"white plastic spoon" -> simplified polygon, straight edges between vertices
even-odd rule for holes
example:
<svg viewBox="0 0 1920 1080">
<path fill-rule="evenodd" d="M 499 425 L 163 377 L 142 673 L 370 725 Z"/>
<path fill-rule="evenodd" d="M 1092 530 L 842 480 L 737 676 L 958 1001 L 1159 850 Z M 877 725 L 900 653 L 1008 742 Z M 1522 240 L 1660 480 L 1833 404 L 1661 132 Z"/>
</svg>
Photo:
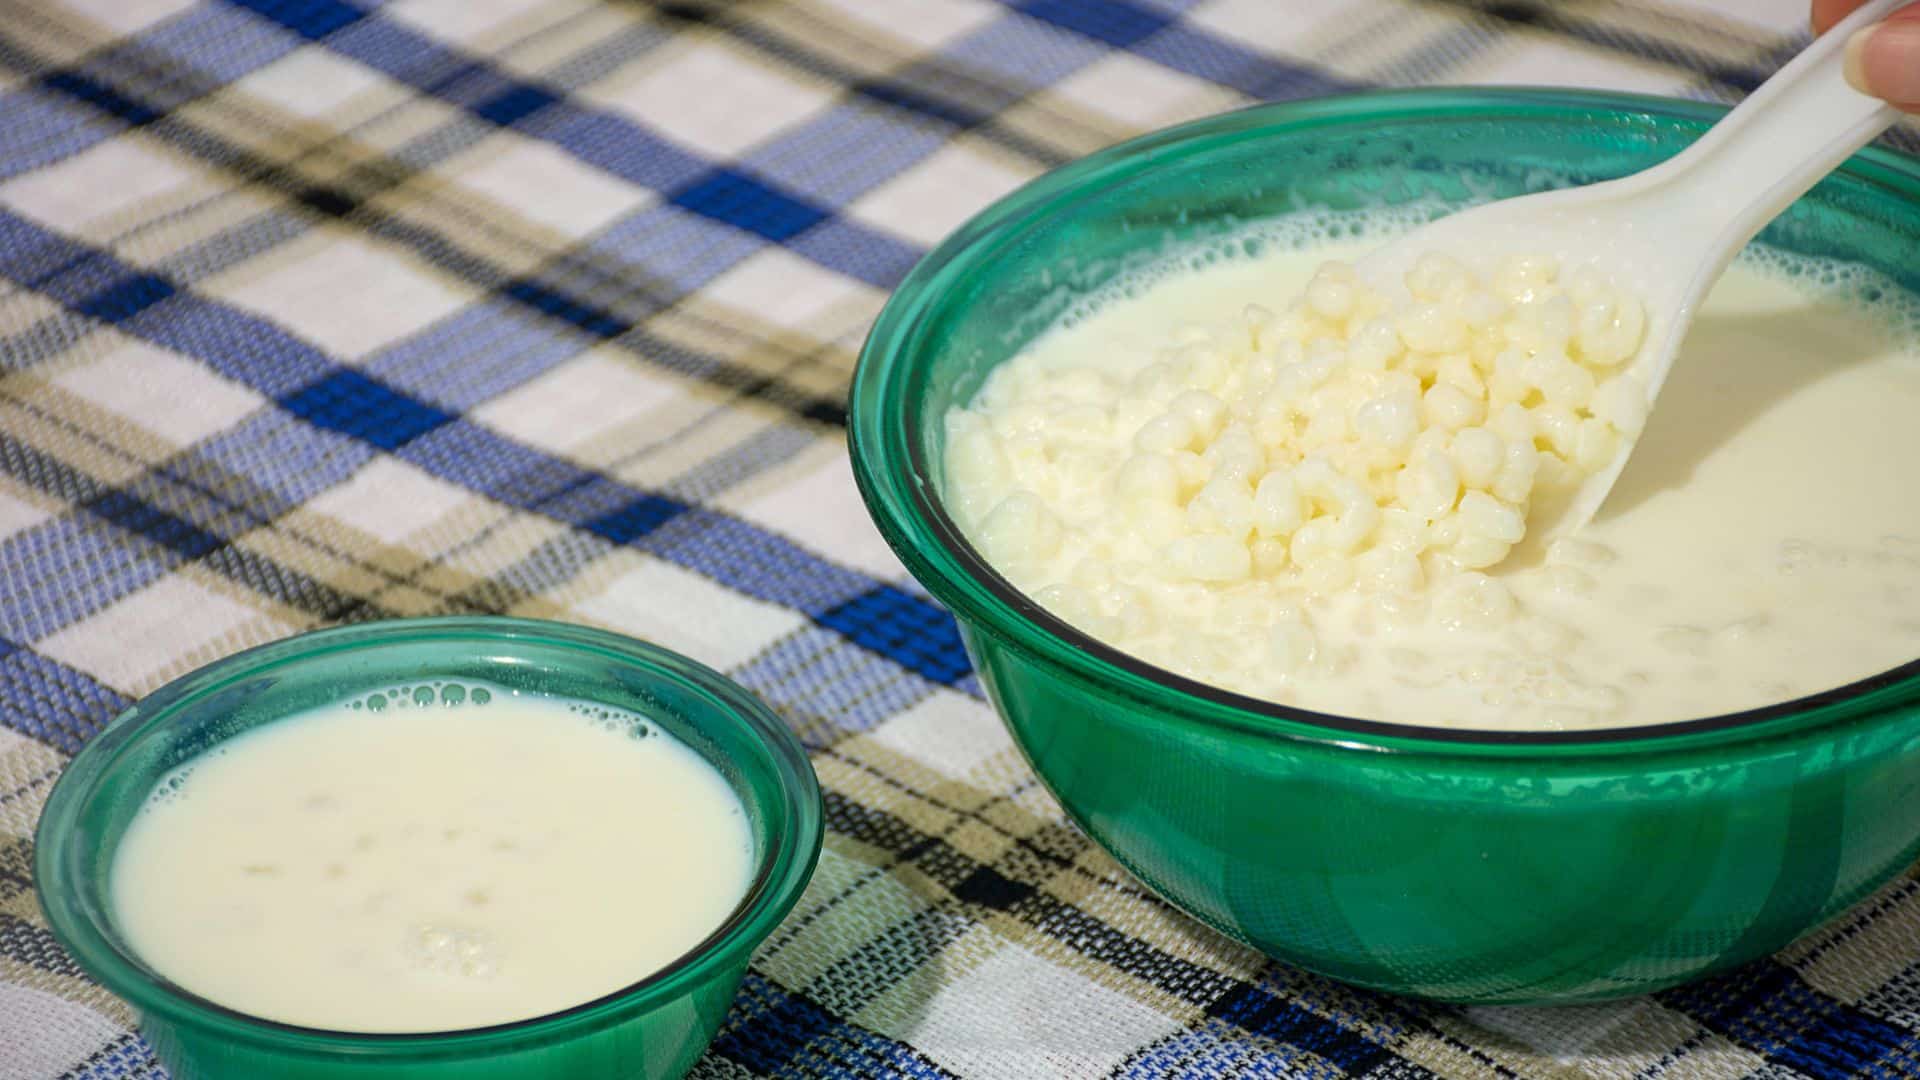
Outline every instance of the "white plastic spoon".
<svg viewBox="0 0 1920 1080">
<path fill-rule="evenodd" d="M 1737 253 L 1769 222 L 1844 160 L 1888 129 L 1901 115 L 1896 109 L 1853 88 L 1844 77 L 1844 49 L 1851 35 L 1917 0 L 1872 0 L 1811 44 L 1685 151 L 1658 166 L 1616 180 L 1500 201 L 1447 216 L 1410 233 L 1358 262 L 1357 271 L 1376 286 L 1395 290 L 1422 253 L 1440 252 L 1486 270 L 1507 254 L 1548 254 L 1560 257 L 1563 275 L 1578 266 L 1591 265 L 1642 299 L 1646 312 L 1646 337 L 1628 369 L 1645 387 L 1650 412 L 1700 302 Z M 1582 527 L 1598 510 L 1628 460 L 1629 446 L 1609 468 L 1590 477 L 1559 506 L 1537 508 L 1531 531 L 1546 540 Z"/>
</svg>

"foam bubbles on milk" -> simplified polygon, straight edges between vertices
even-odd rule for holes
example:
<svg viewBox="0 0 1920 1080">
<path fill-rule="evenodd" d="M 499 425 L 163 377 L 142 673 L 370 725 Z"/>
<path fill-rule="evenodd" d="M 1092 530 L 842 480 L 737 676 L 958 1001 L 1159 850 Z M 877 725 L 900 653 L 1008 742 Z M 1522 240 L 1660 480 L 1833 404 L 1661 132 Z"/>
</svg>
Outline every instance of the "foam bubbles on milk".
<svg viewBox="0 0 1920 1080">
<path fill-rule="evenodd" d="M 1908 341 L 1920 338 L 1920 295 L 1909 291 L 1883 273 L 1865 265 L 1793 253 L 1772 247 L 1751 245 L 1740 254 L 1741 264 L 1782 280 L 1789 281 L 1816 298 L 1841 303 L 1866 312 L 1883 323 L 1895 340 Z"/>
<path fill-rule="evenodd" d="M 1358 243 L 1379 244 L 1428 222 L 1448 209 L 1438 202 L 1422 202 L 1404 206 L 1353 211 L 1313 210 L 1261 222 L 1207 241 L 1170 250 L 1165 258 L 1125 272 L 1119 279 L 1071 303 L 1052 326 L 1055 331 L 1075 326 L 1115 303 L 1140 297 L 1168 278 L 1259 258 L 1281 251 L 1305 251 L 1318 247 Z"/>
<path fill-rule="evenodd" d="M 391 710 L 486 707 L 498 697 L 518 697 L 517 691 L 472 681 L 435 681 L 399 684 L 371 690 L 345 703 L 349 710 L 379 713 Z M 647 738 L 654 733 L 649 723 L 639 715 L 613 706 L 576 701 L 567 703 L 566 710 L 596 730 L 637 739 Z M 226 756 L 229 748 L 224 744 L 215 746 L 161 777 L 144 804 L 150 808 L 178 802 L 191 796 L 191 777 L 199 766 L 210 760 Z"/>
<path fill-rule="evenodd" d="M 180 767 L 167 774 L 156 785 L 147 798 L 146 807 L 153 808 L 173 803 L 185 798 L 188 781 L 195 770 L 198 761 Z M 209 756 L 223 754 L 222 750 L 218 748 L 209 752 Z"/>
<path fill-rule="evenodd" d="M 390 708 L 428 707 L 436 705 L 453 707 L 462 705 L 483 706 L 491 702 L 495 694 L 504 693 L 511 695 L 513 691 L 467 683 L 434 681 L 420 684 L 402 684 L 371 691 L 347 704 L 348 709 L 380 712 Z"/>
<path fill-rule="evenodd" d="M 569 711 L 584 718 L 596 729 L 633 738 L 645 738 L 652 734 L 652 728 L 640 717 L 627 711 L 602 705 L 576 703 L 569 706 Z"/>
<path fill-rule="evenodd" d="M 1071 328 L 1118 302 L 1139 298 L 1167 279 L 1228 264 L 1253 261 L 1278 252 L 1301 252 L 1332 245 L 1381 245 L 1454 209 L 1437 201 L 1429 200 L 1395 207 L 1354 210 L 1313 210 L 1261 222 L 1201 243 L 1169 250 L 1165 257 L 1124 273 L 1116 280 L 1068 304 L 1050 328 L 1053 332 Z M 1748 246 L 1739 257 L 1740 264 L 1794 284 L 1819 298 L 1865 310 L 1884 323 L 1895 341 L 1920 340 L 1920 293 L 1911 292 L 1876 269 L 1859 264 L 1795 253 L 1757 244 Z"/>
<path fill-rule="evenodd" d="M 500 963 L 498 948 L 491 935 L 473 928 L 432 924 L 418 927 L 409 935 L 407 950 L 412 962 L 419 969 L 458 979 L 485 979 L 493 977 L 498 971 Z"/>
</svg>

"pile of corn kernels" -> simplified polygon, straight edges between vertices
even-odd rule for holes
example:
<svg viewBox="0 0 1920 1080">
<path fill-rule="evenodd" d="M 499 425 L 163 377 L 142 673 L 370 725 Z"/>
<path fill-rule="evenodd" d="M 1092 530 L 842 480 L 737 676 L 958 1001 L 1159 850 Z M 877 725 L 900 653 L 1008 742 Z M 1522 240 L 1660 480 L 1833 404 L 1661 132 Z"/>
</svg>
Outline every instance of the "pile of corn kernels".
<svg viewBox="0 0 1920 1080">
<path fill-rule="evenodd" d="M 1527 533 L 1529 511 L 1542 496 L 1608 467 L 1641 430 L 1647 391 L 1626 369 L 1642 343 L 1646 319 L 1639 301 L 1591 270 L 1562 271 L 1551 257 L 1515 257 L 1484 277 L 1445 256 L 1427 256 L 1405 278 L 1407 296 L 1391 303 L 1342 262 L 1324 263 L 1302 296 L 1278 312 L 1250 305 L 1237 324 L 1181 327 L 1148 365 L 1129 372 L 1032 364 L 1022 355 L 998 368 L 972 407 L 949 414 L 946 500 L 987 561 L 1044 606 L 1102 640 L 1201 678 L 1251 663 L 1286 670 L 1320 654 L 1301 609 L 1318 598 L 1361 597 L 1382 617 L 1494 628 L 1516 608 L 1500 580 L 1480 572 L 1500 562 Z"/>
</svg>

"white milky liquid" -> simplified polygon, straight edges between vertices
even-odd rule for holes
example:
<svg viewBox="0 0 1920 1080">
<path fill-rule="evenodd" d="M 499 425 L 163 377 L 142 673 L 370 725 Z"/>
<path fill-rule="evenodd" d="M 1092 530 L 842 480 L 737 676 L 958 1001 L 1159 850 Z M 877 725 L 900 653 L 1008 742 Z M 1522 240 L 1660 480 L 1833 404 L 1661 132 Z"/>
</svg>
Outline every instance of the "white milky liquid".
<svg viewBox="0 0 1920 1080">
<path fill-rule="evenodd" d="M 1857 269 L 1751 252 L 1724 277 L 1703 308 L 1633 458 L 1598 519 L 1550 560 L 1524 547 L 1491 572 L 1518 600 L 1513 612 L 1481 628 L 1385 611 L 1379 598 L 1356 592 L 1299 599 L 1313 634 L 1312 663 L 1282 672 L 1262 644 L 1269 596 L 1256 583 L 1223 590 L 1124 570 L 1129 537 L 1089 537 L 1075 528 L 1105 493 L 1054 490 L 1053 506 L 1067 530 L 1060 554 L 1044 564 L 1000 567 L 1022 590 L 1038 597 L 1051 584 L 1089 579 L 1154 611 L 1150 630 L 1130 637 L 1117 617 L 1102 621 L 1109 643 L 1163 667 L 1241 692 L 1321 712 L 1400 723 L 1486 729 L 1584 729 L 1700 718 L 1783 701 L 1887 671 L 1920 656 L 1920 355 L 1916 299 Z M 1071 317 L 998 371 L 972 410 L 985 418 L 1018 397 L 1019 373 L 1085 368 L 1130 374 L 1163 357 L 1184 326 L 1236 325 L 1248 303 L 1283 309 L 1325 259 L 1355 259 L 1369 245 L 1283 249 L 1252 258 L 1218 260 L 1144 281 Z M 1007 492 L 958 483 L 950 473 L 946 493 L 959 522 L 978 541 L 983 517 Z M 1072 453 L 1128 455 L 1131 432 L 1117 432 L 1106 450 L 1081 444 Z"/>
<path fill-rule="evenodd" d="M 292 717 L 224 743 L 163 782 L 129 828 L 113 862 L 111 887 L 116 919 L 136 952 L 175 984 L 236 1011 L 303 1026 L 359 1032 L 447 1031 L 559 1012 L 633 984 L 687 953 L 728 919 L 750 885 L 753 841 L 741 804 L 725 782 L 700 756 L 647 721 L 598 707 L 466 684 L 401 688 L 393 692 Z"/>
</svg>

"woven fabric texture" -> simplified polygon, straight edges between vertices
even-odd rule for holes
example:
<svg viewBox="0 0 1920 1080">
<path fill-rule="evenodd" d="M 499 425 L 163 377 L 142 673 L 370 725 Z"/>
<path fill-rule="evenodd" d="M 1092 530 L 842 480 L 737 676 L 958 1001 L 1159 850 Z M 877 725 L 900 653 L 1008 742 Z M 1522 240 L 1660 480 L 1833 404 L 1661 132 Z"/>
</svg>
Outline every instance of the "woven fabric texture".
<svg viewBox="0 0 1920 1080">
<path fill-rule="evenodd" d="M 1920 881 L 1909 875 L 1818 935 L 1744 971 L 1655 997 L 1569 1010 L 1449 1009 L 1366 994 L 1264 961 L 1158 902 L 1072 827 L 1026 768 L 981 697 L 951 621 L 910 581 L 871 527 L 853 487 L 843 438 L 845 389 L 864 329 L 913 260 L 974 210 L 1048 168 L 1143 130 L 1252 102 L 1419 83 L 1558 83 L 1735 100 L 1805 42 L 1805 0 L 787 0 L 654 3 L 549 0 L 0 0 L 0 1079 L 161 1077 L 125 1006 L 86 980 L 48 934 L 33 897 L 31 833 L 50 784 L 86 739 L 139 694 L 233 650 L 328 623 L 430 613 L 501 612 L 603 625 L 673 647 L 726 672 L 774 706 L 809 748 L 826 792 L 829 833 L 813 887 L 764 950 L 697 1077 L 1577 1077 L 1759 1080 L 1920 1075 Z"/>
</svg>

